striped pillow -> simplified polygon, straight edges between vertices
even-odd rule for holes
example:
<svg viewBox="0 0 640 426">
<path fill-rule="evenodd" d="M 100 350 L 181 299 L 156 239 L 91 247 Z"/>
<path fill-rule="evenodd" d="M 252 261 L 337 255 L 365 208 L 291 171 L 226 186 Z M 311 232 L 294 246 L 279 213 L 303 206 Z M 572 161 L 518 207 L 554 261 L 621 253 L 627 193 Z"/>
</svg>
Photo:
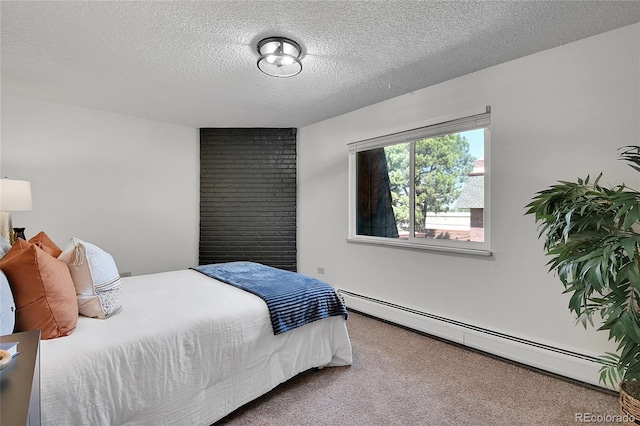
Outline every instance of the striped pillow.
<svg viewBox="0 0 640 426">
<path fill-rule="evenodd" d="M 102 319 L 108 318 L 121 307 L 121 283 L 118 270 L 112 256 L 95 245 L 73 237 L 69 244 L 58 258 L 66 263 L 70 271 L 76 290 L 79 313 L 84 316 Z"/>
</svg>

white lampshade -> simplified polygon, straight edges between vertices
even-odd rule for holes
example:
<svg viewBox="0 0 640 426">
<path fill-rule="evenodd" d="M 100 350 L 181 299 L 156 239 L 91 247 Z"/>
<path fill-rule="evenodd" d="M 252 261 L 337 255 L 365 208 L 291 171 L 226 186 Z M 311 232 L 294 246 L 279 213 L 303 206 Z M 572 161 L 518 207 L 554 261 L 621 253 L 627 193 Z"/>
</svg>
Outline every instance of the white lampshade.
<svg viewBox="0 0 640 426">
<path fill-rule="evenodd" d="M 15 211 L 25 211 L 32 210 L 32 202 L 30 182 L 26 181 L 5 179 L 0 179 L 0 211 L 10 212 Z"/>
</svg>

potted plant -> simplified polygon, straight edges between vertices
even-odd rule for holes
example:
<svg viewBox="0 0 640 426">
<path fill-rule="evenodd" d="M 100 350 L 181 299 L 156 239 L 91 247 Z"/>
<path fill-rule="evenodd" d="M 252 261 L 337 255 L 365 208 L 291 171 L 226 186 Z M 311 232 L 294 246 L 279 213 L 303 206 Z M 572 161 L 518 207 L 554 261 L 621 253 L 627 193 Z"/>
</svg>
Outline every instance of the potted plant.
<svg viewBox="0 0 640 426">
<path fill-rule="evenodd" d="M 569 308 L 585 327 L 594 325 L 593 320 L 594 316 L 603 323 L 597 329 L 608 331 L 609 338 L 618 344 L 616 353 L 607 353 L 601 357 L 600 382 L 620 388 L 623 412 L 640 420 L 640 337 L 640 192 L 622 184 L 612 187 L 606 187 L 599 184 L 601 173 L 592 183 L 588 177 L 574 182 L 562 181 L 537 193 L 527 208 L 526 214 L 534 215 L 540 231 L 539 238 L 544 238 L 544 248 L 550 259 L 548 263 L 550 272 L 555 271 L 564 286 L 565 292 L 570 294 Z M 628 146 L 620 149 L 619 158 L 640 172 L 640 146 Z M 629 395 L 635 398 L 636 411 L 630 414 L 622 399 Z"/>
</svg>

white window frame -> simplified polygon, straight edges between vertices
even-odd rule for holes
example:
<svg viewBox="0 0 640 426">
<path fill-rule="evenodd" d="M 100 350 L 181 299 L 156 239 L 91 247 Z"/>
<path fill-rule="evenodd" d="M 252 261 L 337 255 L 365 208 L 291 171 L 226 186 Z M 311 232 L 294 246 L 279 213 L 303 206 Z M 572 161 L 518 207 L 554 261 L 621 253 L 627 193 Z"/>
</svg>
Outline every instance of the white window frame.
<svg viewBox="0 0 640 426">
<path fill-rule="evenodd" d="M 490 106 L 485 106 L 462 113 L 430 120 L 420 127 L 400 132 L 355 142 L 349 143 L 349 224 L 347 241 L 355 243 L 376 244 L 396 247 L 443 251 L 486 256 L 491 256 L 491 247 L 490 243 L 491 231 L 490 221 L 491 217 L 490 187 L 491 175 L 490 136 Z M 357 193 L 356 160 L 357 152 L 380 148 L 400 143 L 411 142 L 426 138 L 462 132 L 480 128 L 484 128 L 484 203 L 483 218 L 484 242 L 478 242 L 438 239 L 415 237 L 411 231 L 408 240 L 403 240 L 392 238 L 360 235 L 356 234 L 356 225 L 357 217 L 356 213 Z M 413 231 L 415 210 L 415 191 L 413 187 L 410 192 L 410 224 Z M 415 152 L 415 144 L 411 143 L 410 156 L 410 176 L 415 176 L 414 164 Z"/>
</svg>

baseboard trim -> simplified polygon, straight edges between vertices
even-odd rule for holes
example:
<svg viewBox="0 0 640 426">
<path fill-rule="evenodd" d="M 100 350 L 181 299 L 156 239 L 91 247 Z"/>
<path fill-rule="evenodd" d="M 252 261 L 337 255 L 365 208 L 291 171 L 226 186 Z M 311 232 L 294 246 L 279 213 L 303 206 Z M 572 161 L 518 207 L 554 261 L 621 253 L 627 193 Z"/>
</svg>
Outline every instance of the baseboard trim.
<svg viewBox="0 0 640 426">
<path fill-rule="evenodd" d="M 338 290 L 348 308 L 433 336 L 545 371 L 574 380 L 606 389 L 616 390 L 599 382 L 599 372 L 601 365 L 595 357 L 512 336 L 484 328 L 405 307 L 343 290 Z"/>
</svg>

